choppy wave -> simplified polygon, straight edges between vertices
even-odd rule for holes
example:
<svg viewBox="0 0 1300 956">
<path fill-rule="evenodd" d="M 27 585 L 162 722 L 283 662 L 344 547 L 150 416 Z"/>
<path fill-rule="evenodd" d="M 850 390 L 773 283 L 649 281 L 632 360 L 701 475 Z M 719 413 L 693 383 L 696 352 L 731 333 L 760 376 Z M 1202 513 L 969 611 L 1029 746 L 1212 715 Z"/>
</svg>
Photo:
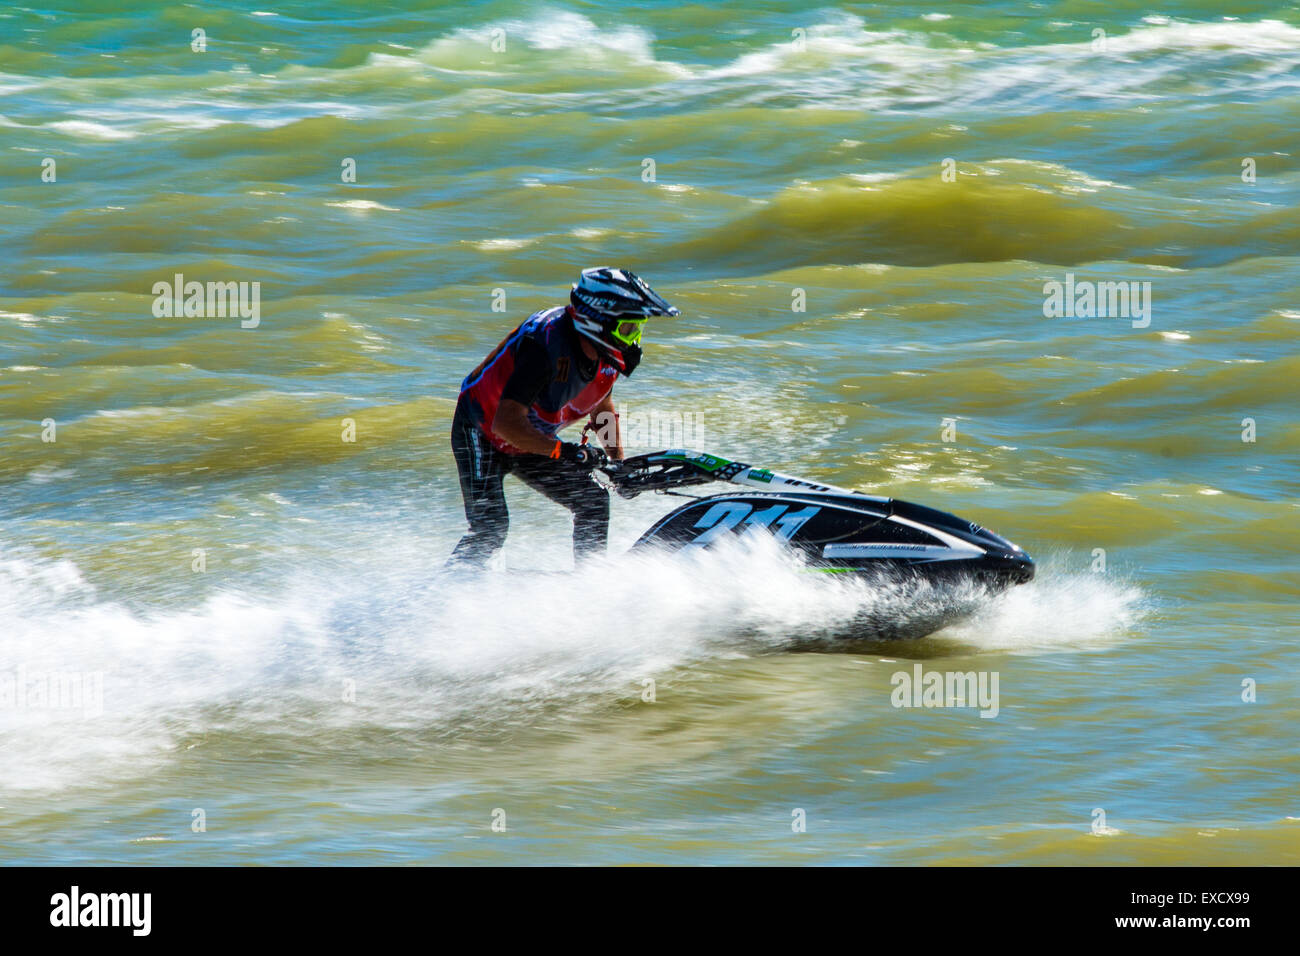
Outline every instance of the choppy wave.
<svg viewBox="0 0 1300 956">
<path fill-rule="evenodd" d="M 1234 221 L 1200 222 L 1190 201 L 1154 214 L 1148 207 L 1141 222 L 1132 215 L 1133 197 L 1113 198 L 1121 184 L 1096 181 L 1078 171 L 1040 163 L 1006 160 L 958 167 L 955 182 L 941 182 L 938 167 L 916 176 L 885 182 L 862 182 L 852 174 L 827 181 L 797 183 L 765 201 L 761 208 L 671 251 L 686 260 L 705 261 L 742 273 L 829 264 L 886 263 L 921 267 L 947 263 L 1021 260 L 1072 265 L 1111 259 L 1184 268 L 1217 265 L 1248 257 L 1291 254 L 1300 236 L 1300 215 L 1294 210 L 1257 210 Z"/>
<path fill-rule="evenodd" d="M 958 110 L 1009 114 L 1104 105 L 1128 107 L 1174 95 L 1216 102 L 1289 96 L 1300 90 L 1300 29 L 1278 20 L 1157 23 L 1114 29 L 1101 48 L 1086 24 L 1062 24 L 1052 42 L 1002 46 L 986 42 L 963 42 L 940 31 L 872 30 L 862 17 L 840 13 L 804 27 L 802 37 L 784 36 L 722 62 L 694 61 L 657 52 L 658 36 L 648 27 L 556 8 L 530 16 L 456 27 L 416 48 L 375 40 L 361 63 L 350 56 L 337 64 L 308 66 L 267 63 L 257 71 L 222 58 L 227 71 L 150 73 L 144 64 L 132 64 L 141 76 L 39 77 L 42 61 L 32 65 L 34 75 L 0 73 L 0 111 L 27 125 L 74 139 L 117 140 L 168 130 L 204 130 L 235 123 L 268 129 L 315 117 L 391 119 L 414 115 L 457 116 L 469 109 L 523 115 L 580 109 L 613 115 L 631 110 L 802 106 L 873 111 Z M 61 100 L 67 113 L 55 120 L 32 106 Z M 79 104 L 91 97 L 112 101 L 111 106 L 88 108 Z M 275 33 L 282 25 L 269 21 L 255 25 L 260 33 Z M 1188 76 L 1209 76 L 1216 82 L 1189 86 Z M 357 96 L 380 101 L 359 107 Z"/>
</svg>

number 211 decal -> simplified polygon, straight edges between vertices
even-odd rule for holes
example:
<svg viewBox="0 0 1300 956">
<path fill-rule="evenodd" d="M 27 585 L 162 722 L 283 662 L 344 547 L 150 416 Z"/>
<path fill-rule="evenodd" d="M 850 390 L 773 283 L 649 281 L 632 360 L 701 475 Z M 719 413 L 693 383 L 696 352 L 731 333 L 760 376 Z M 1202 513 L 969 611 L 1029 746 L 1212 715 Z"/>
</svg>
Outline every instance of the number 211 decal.
<svg viewBox="0 0 1300 956">
<path fill-rule="evenodd" d="M 810 506 L 789 513 L 787 505 L 777 505 L 756 511 L 751 504 L 735 501 L 724 501 L 714 505 L 705 512 L 693 527 L 704 531 L 686 547 L 703 547 L 715 541 L 721 536 L 743 524 L 744 530 L 755 529 L 773 529 L 776 539 L 784 541 L 790 540 L 800 527 L 821 510 L 819 506 Z"/>
</svg>

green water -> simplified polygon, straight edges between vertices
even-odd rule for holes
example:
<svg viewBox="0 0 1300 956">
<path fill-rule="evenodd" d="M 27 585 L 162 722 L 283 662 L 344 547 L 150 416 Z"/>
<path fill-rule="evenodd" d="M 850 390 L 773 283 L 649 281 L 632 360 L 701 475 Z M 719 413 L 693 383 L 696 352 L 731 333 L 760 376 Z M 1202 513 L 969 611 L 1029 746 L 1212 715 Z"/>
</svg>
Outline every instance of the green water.
<svg viewBox="0 0 1300 956">
<path fill-rule="evenodd" d="M 258 4 L 84 3 L 0 9 L 0 775 L 0 860 L 48 863 L 1300 863 L 1299 652 L 1300 351 L 1300 12 L 1294 4 L 1106 4 L 694 4 Z M 922 641 L 795 651 L 883 596 L 803 573 L 769 555 L 726 555 L 710 566 L 616 558 L 673 499 L 615 500 L 610 561 L 581 577 L 508 573 L 457 581 L 439 570 L 464 525 L 447 438 L 458 381 L 521 317 L 562 299 L 582 266 L 633 267 L 684 313 L 649 327 L 645 363 L 615 391 L 638 451 L 681 443 L 792 473 L 938 506 L 996 529 L 1039 559 L 1039 578 Z M 512 525 L 502 570 L 568 568 L 567 515 L 510 484 Z M 924 668 L 998 675 L 1000 708 L 895 708 L 891 676 Z M 154 316 L 154 283 L 186 280 L 260 283 L 260 318 Z M 1148 319 L 1044 316 L 1045 282 L 1150 282 Z M 38 706 L 3 694 L 20 673 L 101 675 L 103 708 Z"/>
</svg>

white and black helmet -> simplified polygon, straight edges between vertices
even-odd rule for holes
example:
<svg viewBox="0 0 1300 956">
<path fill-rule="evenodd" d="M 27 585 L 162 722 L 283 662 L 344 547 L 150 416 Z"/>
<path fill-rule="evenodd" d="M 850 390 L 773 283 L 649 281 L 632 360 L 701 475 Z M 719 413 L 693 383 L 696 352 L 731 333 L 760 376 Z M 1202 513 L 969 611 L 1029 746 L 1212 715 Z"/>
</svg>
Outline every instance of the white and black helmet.
<svg viewBox="0 0 1300 956">
<path fill-rule="evenodd" d="M 640 343 L 642 327 L 650 316 L 677 316 L 681 311 L 670 305 L 635 274 L 629 270 L 606 267 L 583 269 L 579 282 L 572 287 L 571 298 L 574 325 L 577 331 L 591 340 L 611 359 L 624 375 L 629 375 L 641 359 Z"/>
</svg>

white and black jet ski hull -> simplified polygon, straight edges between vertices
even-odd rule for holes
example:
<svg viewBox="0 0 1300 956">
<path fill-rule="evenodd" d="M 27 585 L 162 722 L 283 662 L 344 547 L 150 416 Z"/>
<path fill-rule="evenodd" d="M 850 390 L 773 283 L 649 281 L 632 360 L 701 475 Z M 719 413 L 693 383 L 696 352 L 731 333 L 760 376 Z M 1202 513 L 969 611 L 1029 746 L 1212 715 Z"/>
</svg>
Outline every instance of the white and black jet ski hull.
<svg viewBox="0 0 1300 956">
<path fill-rule="evenodd" d="M 637 541 L 633 549 L 656 548 L 671 550 L 710 548 L 733 536 L 761 529 L 802 554 L 810 568 L 830 572 L 949 581 L 966 578 L 994 590 L 1032 580 L 1035 568 L 1033 560 L 1018 546 L 968 520 L 925 506 L 819 484 L 695 452 L 673 450 L 620 462 L 620 473 L 636 490 L 673 488 L 706 481 L 726 481 L 742 486 L 731 492 L 693 499 L 662 518 Z"/>
</svg>

